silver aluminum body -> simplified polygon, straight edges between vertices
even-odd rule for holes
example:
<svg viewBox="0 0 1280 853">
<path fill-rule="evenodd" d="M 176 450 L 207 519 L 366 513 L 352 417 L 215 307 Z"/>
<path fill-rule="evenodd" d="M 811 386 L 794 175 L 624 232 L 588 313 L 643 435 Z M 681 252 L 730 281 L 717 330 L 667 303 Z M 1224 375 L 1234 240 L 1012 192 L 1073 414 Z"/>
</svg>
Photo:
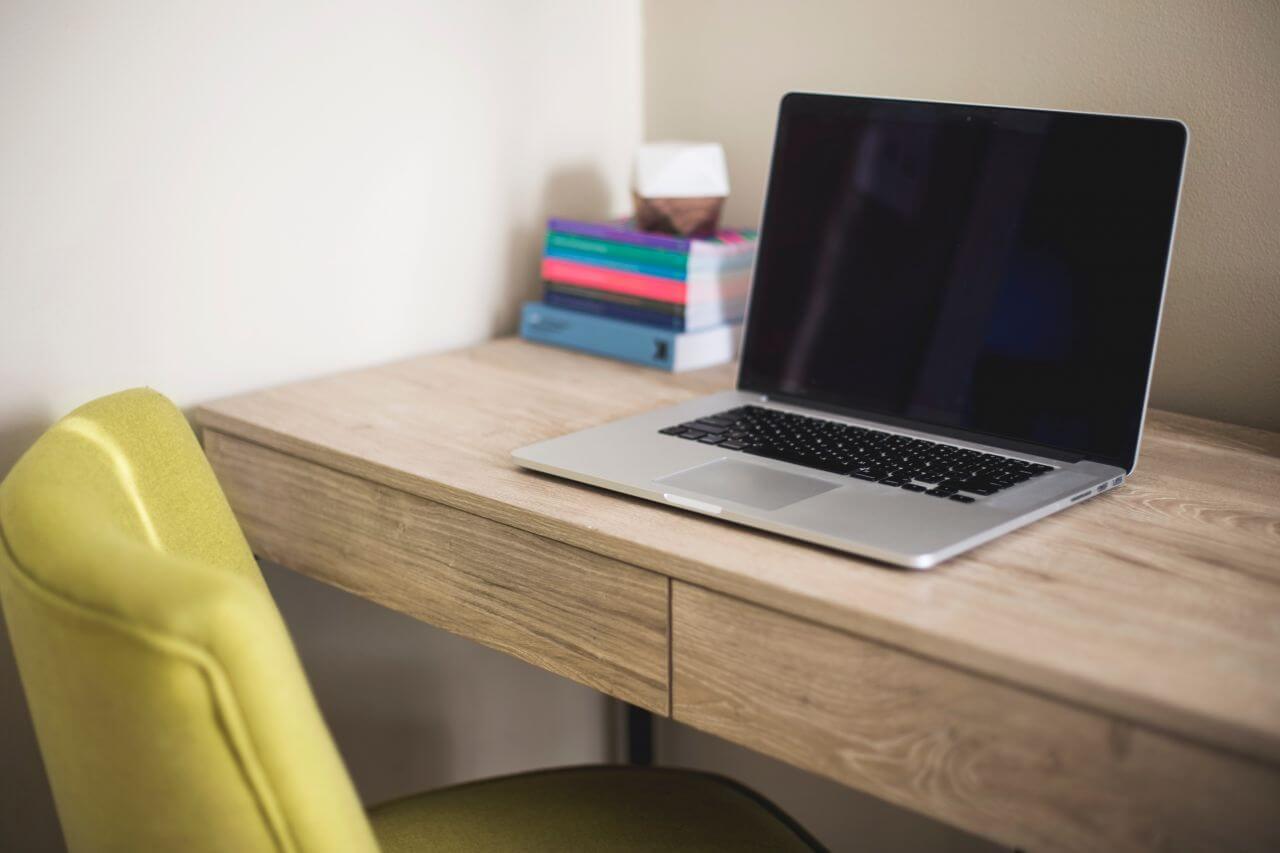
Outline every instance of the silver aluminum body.
<svg viewBox="0 0 1280 853">
<path fill-rule="evenodd" d="M 1072 463 L 934 435 L 926 431 L 889 427 L 867 420 L 827 414 L 802 407 L 764 400 L 759 394 L 729 390 L 514 450 L 513 459 L 524 467 L 909 568 L 925 569 L 1003 534 L 1111 488 L 1125 477 L 1124 469 L 1086 461 Z M 1054 466 L 1054 471 L 968 504 L 939 498 L 660 434 L 660 429 L 747 404 L 759 405 Z M 736 481 L 749 493 L 754 479 L 765 493 L 776 486 L 775 472 L 802 477 L 804 482 L 786 478 L 787 485 L 828 489 L 774 508 L 734 500 L 722 494 L 713 495 L 664 480 L 721 460 L 735 462 Z"/>
</svg>

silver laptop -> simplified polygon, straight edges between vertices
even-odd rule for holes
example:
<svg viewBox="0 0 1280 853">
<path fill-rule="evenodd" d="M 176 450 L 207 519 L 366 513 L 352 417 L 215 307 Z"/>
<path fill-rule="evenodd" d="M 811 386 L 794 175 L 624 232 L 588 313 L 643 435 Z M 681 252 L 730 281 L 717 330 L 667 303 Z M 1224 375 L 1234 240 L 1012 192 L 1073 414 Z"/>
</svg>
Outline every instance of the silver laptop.
<svg viewBox="0 0 1280 853">
<path fill-rule="evenodd" d="M 922 569 L 1122 484 L 1136 463 L 1178 203 L 1188 131 L 1176 120 L 814 94 L 788 94 L 781 104 L 736 389 L 520 448 L 513 457 L 528 468 L 906 567 Z"/>
</svg>

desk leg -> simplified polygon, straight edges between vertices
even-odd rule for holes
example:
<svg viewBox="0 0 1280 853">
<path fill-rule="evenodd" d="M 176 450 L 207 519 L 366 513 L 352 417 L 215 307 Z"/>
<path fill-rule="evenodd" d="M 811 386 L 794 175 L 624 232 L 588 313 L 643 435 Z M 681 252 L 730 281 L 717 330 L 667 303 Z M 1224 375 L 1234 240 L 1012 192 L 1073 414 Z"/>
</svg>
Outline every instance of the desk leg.
<svg viewBox="0 0 1280 853">
<path fill-rule="evenodd" d="M 651 766 L 654 760 L 653 731 L 653 718 L 650 712 L 636 706 L 627 704 L 625 710 L 626 755 L 628 764 L 643 766 Z"/>
</svg>

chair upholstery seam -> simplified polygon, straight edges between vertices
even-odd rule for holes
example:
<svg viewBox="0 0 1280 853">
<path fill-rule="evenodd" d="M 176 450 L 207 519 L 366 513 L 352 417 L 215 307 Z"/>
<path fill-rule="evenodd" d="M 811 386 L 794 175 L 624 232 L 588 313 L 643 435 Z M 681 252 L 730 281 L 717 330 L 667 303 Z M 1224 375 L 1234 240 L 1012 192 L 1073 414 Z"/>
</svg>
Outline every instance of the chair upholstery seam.
<svg viewBox="0 0 1280 853">
<path fill-rule="evenodd" d="M 29 591 L 50 605 L 104 625 L 132 640 L 163 654 L 172 654 L 195 666 L 205 680 L 209 690 L 222 738 L 240 771 L 278 850 L 284 853 L 293 853 L 298 847 L 282 810 L 267 785 L 265 772 L 226 675 L 215 655 L 199 644 L 155 629 L 131 624 L 121 617 L 78 600 L 46 585 L 30 574 L 14 552 L 0 523 L 0 544 L 15 569 L 13 577 Z M 242 733 L 238 738 L 236 728 Z"/>
</svg>

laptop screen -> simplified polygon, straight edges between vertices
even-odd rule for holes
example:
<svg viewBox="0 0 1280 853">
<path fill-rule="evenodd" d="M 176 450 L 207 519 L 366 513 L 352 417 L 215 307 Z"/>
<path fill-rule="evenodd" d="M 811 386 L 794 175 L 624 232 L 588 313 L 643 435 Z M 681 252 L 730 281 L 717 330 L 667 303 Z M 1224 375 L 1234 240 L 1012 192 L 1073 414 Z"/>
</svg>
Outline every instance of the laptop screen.
<svg viewBox="0 0 1280 853">
<path fill-rule="evenodd" d="M 792 93 L 782 102 L 743 351 L 739 388 L 814 407 L 1026 449 L 1039 448 L 1131 468 L 1136 453 L 1172 234 L 1186 139 L 1185 128 L 1176 121 Z"/>
</svg>

